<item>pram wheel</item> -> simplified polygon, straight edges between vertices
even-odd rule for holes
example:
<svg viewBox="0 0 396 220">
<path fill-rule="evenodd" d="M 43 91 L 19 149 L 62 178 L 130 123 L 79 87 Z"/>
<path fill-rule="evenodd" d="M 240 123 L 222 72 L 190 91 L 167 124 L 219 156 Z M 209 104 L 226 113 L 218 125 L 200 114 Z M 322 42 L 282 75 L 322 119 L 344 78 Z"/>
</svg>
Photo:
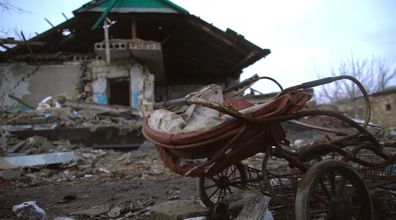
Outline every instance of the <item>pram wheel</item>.
<svg viewBox="0 0 396 220">
<path fill-rule="evenodd" d="M 373 219 L 373 210 L 370 195 L 363 181 L 358 173 L 351 166 L 344 162 L 333 160 L 327 160 L 314 164 L 303 177 L 299 185 L 296 198 L 295 206 L 296 220 L 321 219 L 354 219 L 369 220 Z"/>
<path fill-rule="evenodd" d="M 199 196 L 203 204 L 209 208 L 213 208 L 215 204 L 220 201 L 228 195 L 233 193 L 246 186 L 246 173 L 242 164 L 239 162 L 235 164 L 228 167 L 222 171 L 211 177 L 199 177 L 198 182 L 198 190 Z"/>
</svg>

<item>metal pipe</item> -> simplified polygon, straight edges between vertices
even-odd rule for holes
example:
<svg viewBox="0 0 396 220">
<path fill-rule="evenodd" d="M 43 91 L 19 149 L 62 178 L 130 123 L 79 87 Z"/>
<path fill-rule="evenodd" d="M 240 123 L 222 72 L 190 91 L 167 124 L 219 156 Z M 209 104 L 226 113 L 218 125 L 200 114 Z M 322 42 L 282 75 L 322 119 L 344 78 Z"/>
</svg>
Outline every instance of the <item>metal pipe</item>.
<svg viewBox="0 0 396 220">
<path fill-rule="evenodd" d="M 108 23 L 106 19 L 104 21 L 104 27 L 103 25 L 104 31 L 105 45 L 105 49 L 106 63 L 109 64 L 110 62 L 110 49 L 109 40 Z"/>
</svg>

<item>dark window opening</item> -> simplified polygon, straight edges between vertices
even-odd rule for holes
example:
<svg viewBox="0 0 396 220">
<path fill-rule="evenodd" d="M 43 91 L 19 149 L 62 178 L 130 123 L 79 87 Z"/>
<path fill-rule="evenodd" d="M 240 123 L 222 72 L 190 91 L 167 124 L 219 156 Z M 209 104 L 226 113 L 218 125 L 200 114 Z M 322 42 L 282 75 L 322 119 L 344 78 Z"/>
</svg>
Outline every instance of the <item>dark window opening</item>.
<svg viewBox="0 0 396 220">
<path fill-rule="evenodd" d="M 392 108 L 391 109 L 391 105 L 392 104 L 388 103 L 386 104 L 385 105 L 385 109 L 386 111 L 390 111 Z"/>
<path fill-rule="evenodd" d="M 109 104 L 119 105 L 126 106 L 130 106 L 130 98 L 129 93 L 130 95 L 130 89 L 129 80 L 126 78 L 119 78 L 115 79 L 109 79 L 110 90 L 109 99 Z"/>
</svg>

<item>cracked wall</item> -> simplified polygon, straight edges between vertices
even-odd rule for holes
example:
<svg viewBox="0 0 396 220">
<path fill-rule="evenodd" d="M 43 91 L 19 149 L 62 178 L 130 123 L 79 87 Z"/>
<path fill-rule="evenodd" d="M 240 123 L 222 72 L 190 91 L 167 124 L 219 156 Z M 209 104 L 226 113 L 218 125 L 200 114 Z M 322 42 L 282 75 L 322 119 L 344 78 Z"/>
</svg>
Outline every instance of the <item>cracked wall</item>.
<svg viewBox="0 0 396 220">
<path fill-rule="evenodd" d="M 75 100 L 78 96 L 80 88 L 80 78 L 83 72 L 80 62 L 69 62 L 61 64 L 32 65 L 25 63 L 18 63 L 0 64 L 0 106 L 4 107 L 9 106 L 15 106 L 19 104 L 15 101 L 7 96 L 11 94 L 21 99 L 34 106 L 43 99 L 48 96 L 65 93 Z"/>
</svg>

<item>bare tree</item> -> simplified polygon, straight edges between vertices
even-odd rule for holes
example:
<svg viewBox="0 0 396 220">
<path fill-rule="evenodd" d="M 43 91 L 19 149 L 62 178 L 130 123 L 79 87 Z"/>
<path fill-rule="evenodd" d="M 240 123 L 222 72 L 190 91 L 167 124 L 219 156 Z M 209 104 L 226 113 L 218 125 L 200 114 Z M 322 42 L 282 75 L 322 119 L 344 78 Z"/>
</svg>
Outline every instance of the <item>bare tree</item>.
<svg viewBox="0 0 396 220">
<path fill-rule="evenodd" d="M 366 89 L 369 94 L 381 91 L 386 88 L 391 80 L 396 77 L 396 69 L 391 67 L 385 58 L 373 56 L 368 59 L 355 59 L 352 55 L 350 58 L 340 63 L 336 69 L 332 68 L 331 75 L 333 76 L 346 75 L 350 75 L 358 79 Z M 334 103 L 341 100 L 351 99 L 362 96 L 362 94 L 357 86 L 353 82 L 346 80 L 341 80 L 321 87 L 318 93 L 318 102 L 325 103 Z"/>
<path fill-rule="evenodd" d="M 18 7 L 10 3 L 9 4 L 9 0 L 0 0 L 0 9 L 4 10 L 5 11 L 19 12 L 20 13 L 27 12 L 21 8 Z"/>
<path fill-rule="evenodd" d="M 17 28 L 12 28 L 0 26 L 0 39 L 5 38 L 16 38 L 17 40 L 21 40 L 23 39 L 21 35 L 22 32 Z M 6 11 L 12 13 L 25 13 L 29 11 L 27 11 L 14 5 L 10 3 L 10 0 L 0 0 L 0 11 Z M 0 44 L 0 52 L 7 50 L 13 46 L 11 45 L 12 46 L 6 44 Z"/>
</svg>

